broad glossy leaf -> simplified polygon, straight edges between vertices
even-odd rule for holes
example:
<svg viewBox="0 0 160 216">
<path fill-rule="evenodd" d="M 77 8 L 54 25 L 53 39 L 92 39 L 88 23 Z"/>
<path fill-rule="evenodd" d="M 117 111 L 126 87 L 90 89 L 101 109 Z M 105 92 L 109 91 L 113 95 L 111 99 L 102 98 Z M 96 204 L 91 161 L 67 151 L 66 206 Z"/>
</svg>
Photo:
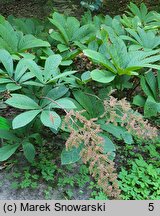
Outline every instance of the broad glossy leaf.
<svg viewBox="0 0 160 216">
<path fill-rule="evenodd" d="M 38 104 L 33 100 L 27 96 L 20 94 L 14 94 L 10 95 L 13 96 L 7 100 L 6 100 L 5 104 L 6 102 L 7 104 L 16 108 L 23 109 L 38 109 L 40 108 Z"/>
<path fill-rule="evenodd" d="M 13 145 L 7 145 L 1 148 L 0 149 L 0 161 L 4 161 L 8 159 L 9 157 L 13 155 L 19 146 L 21 144 L 15 144 Z"/>
<path fill-rule="evenodd" d="M 140 83 L 143 90 L 147 97 L 148 96 L 154 97 L 154 96 L 151 90 L 146 82 L 145 78 L 143 77 L 141 77 Z"/>
<path fill-rule="evenodd" d="M 83 92 L 79 90 L 80 91 L 74 91 L 73 94 L 75 98 L 84 109 L 92 116 L 94 116 L 94 108 L 90 99 L 88 95 Z"/>
<path fill-rule="evenodd" d="M 82 150 L 83 146 L 81 144 L 78 148 L 74 147 L 71 149 L 67 151 L 68 150 L 64 149 L 63 150 L 61 154 L 61 161 L 62 165 L 64 165 L 74 163 L 78 161 L 79 159 L 80 161 L 81 156 L 80 154 Z"/>
<path fill-rule="evenodd" d="M 49 43 L 40 39 L 35 38 L 33 35 L 26 35 L 22 37 L 18 44 L 18 48 L 19 52 L 21 52 L 32 48 L 39 47 L 49 47 L 50 45 Z"/>
<path fill-rule="evenodd" d="M 16 67 L 16 69 L 14 73 L 14 77 L 15 81 L 17 81 L 23 76 L 27 69 L 28 68 L 27 65 L 23 65 L 25 64 L 25 59 L 21 59 L 18 63 Z"/>
<path fill-rule="evenodd" d="M 151 71 L 149 71 L 149 72 L 145 74 L 145 77 L 146 81 L 148 84 L 153 94 L 155 99 L 157 98 L 157 83 L 156 78 L 153 72 Z"/>
<path fill-rule="evenodd" d="M 68 44 L 69 40 L 69 38 L 67 34 L 66 27 L 65 29 L 66 25 L 65 26 L 66 22 L 65 16 L 56 12 L 54 12 L 52 16 L 52 19 L 49 19 L 52 24 L 56 27 L 61 34 L 61 36 L 65 42 L 66 43 Z"/>
<path fill-rule="evenodd" d="M 124 130 L 122 134 L 121 134 L 123 139 L 126 144 L 133 144 L 133 140 L 132 136 L 129 132 Z"/>
<path fill-rule="evenodd" d="M 6 85 L 6 89 L 10 91 L 14 91 L 22 88 L 21 86 L 14 83 L 9 83 Z"/>
<path fill-rule="evenodd" d="M 18 82 L 21 83 L 22 83 L 35 77 L 35 76 L 32 72 L 28 72 L 26 73 L 22 76 Z"/>
<path fill-rule="evenodd" d="M 69 89 L 64 86 L 60 86 L 56 87 L 52 89 L 47 93 L 46 97 L 52 99 L 52 100 L 56 100 L 60 98 L 65 95 L 68 91 L 68 90 Z M 43 107 L 50 103 L 51 103 L 51 101 L 47 99 L 44 99 L 41 106 Z"/>
<path fill-rule="evenodd" d="M 31 163 L 34 161 L 35 155 L 35 148 L 33 144 L 28 142 L 24 142 L 23 145 L 23 151 L 25 156 L 27 160 Z"/>
<path fill-rule="evenodd" d="M 53 111 L 45 110 L 43 111 L 42 112 L 40 118 L 42 123 L 47 127 L 52 128 L 56 130 L 60 127 L 61 123 L 61 119 L 59 115 L 55 112 Z"/>
<path fill-rule="evenodd" d="M 10 126 L 9 128 L 9 122 L 8 122 L 6 118 L 5 120 L 5 118 L 0 116 L 0 129 L 5 130 L 9 130 Z"/>
<path fill-rule="evenodd" d="M 124 140 L 126 144 L 132 144 L 133 142 L 132 136 L 126 129 L 119 126 L 116 126 L 110 123 L 108 124 L 101 124 L 101 128 L 105 131 L 106 131 L 111 134 L 117 138 L 121 140 L 123 139 Z"/>
<path fill-rule="evenodd" d="M 108 83 L 114 80 L 115 76 L 116 75 L 108 71 L 95 69 L 95 71 L 94 69 L 91 73 L 91 78 L 96 81 L 99 82 L 104 83 Z"/>
<path fill-rule="evenodd" d="M 138 106 L 143 107 L 145 103 L 146 99 L 142 96 L 140 95 L 136 95 L 133 99 L 133 104 L 137 105 Z"/>
<path fill-rule="evenodd" d="M 82 52 L 84 52 L 84 56 L 85 55 L 92 59 L 100 64 L 104 66 L 114 73 L 115 73 L 115 69 L 113 65 L 111 63 L 105 56 L 98 52 L 91 50 L 87 49 Z"/>
<path fill-rule="evenodd" d="M 2 129 L 0 129 L 0 138 L 8 140 L 12 140 L 10 141 L 14 140 L 17 140 L 18 138 L 10 131 Z"/>
<path fill-rule="evenodd" d="M 56 99 L 55 103 L 52 103 L 51 106 L 53 108 L 68 109 L 75 109 L 76 107 L 74 103 L 68 98 L 62 98 L 57 100 Z"/>
<path fill-rule="evenodd" d="M 41 111 L 39 110 L 30 110 L 32 111 L 28 111 L 20 114 L 14 118 L 12 123 L 13 129 L 15 129 L 23 127 L 30 123 Z"/>
<path fill-rule="evenodd" d="M 13 61 L 11 55 L 6 50 L 0 49 L 0 63 L 1 61 L 4 66 L 8 74 L 11 76 L 13 75 Z"/>
<path fill-rule="evenodd" d="M 64 72 L 56 76 L 48 81 L 47 83 L 55 82 L 56 79 L 59 79 L 73 74 L 77 72 L 78 71 L 67 71 L 65 72 Z"/>
<path fill-rule="evenodd" d="M 158 115 L 157 114 L 158 111 L 159 113 L 159 107 L 160 103 L 157 103 L 154 99 L 153 97 L 149 96 L 148 97 L 145 104 L 144 109 L 144 115 L 149 118 L 150 117 Z"/>
<path fill-rule="evenodd" d="M 46 81 L 51 78 L 56 75 L 56 71 L 62 60 L 62 57 L 59 55 L 53 55 L 49 56 L 46 60 L 44 70 L 44 75 L 45 81 Z"/>
<path fill-rule="evenodd" d="M 113 160 L 115 156 L 115 152 L 116 150 L 115 146 L 111 140 L 111 138 L 110 140 L 106 134 L 101 134 L 103 133 L 99 134 L 103 139 L 104 141 L 102 147 L 104 150 L 104 154 L 110 153 L 109 154 L 111 159 Z"/>
<path fill-rule="evenodd" d="M 33 81 L 25 81 L 27 82 L 23 82 L 23 86 L 24 85 L 30 86 L 28 85 L 34 86 L 43 87 L 45 86 L 41 83 Z"/>
<path fill-rule="evenodd" d="M 10 80 L 12 79 L 4 78 L 0 78 L 0 84 L 9 83 L 13 83 L 15 81 Z"/>
<path fill-rule="evenodd" d="M 31 73 L 37 77 L 37 79 L 43 83 L 43 81 L 42 72 L 40 68 L 33 60 L 29 59 L 24 59 L 23 63 L 24 67 L 27 67 L 30 71 Z"/>
</svg>

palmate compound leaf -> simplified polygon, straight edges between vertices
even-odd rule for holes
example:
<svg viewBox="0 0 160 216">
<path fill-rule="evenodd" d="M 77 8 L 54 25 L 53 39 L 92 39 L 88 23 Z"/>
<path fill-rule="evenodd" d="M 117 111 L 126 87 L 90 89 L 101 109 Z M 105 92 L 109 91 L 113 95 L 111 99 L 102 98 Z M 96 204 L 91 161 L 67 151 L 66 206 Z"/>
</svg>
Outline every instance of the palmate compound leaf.
<svg viewBox="0 0 160 216">
<path fill-rule="evenodd" d="M 8 159 L 13 153 L 14 155 L 15 150 L 16 151 L 20 144 L 18 143 L 19 144 L 9 145 L 5 145 L 4 147 L 0 148 L 0 161 L 4 161 Z"/>
<path fill-rule="evenodd" d="M 59 127 L 61 123 L 61 119 L 59 115 L 55 112 L 53 111 L 46 110 L 42 111 L 40 118 L 42 123 L 47 127 L 52 128 L 52 129 L 57 130 Z"/>
<path fill-rule="evenodd" d="M 5 101 L 5 103 L 13 107 L 21 109 L 38 109 L 40 108 L 38 104 L 35 101 L 28 97 L 24 95 L 20 94 L 11 94 L 12 97 Z"/>
<path fill-rule="evenodd" d="M 14 119 L 12 123 L 13 129 L 21 128 L 22 127 L 30 123 L 41 111 L 42 110 L 30 110 L 32 111 L 27 111 L 23 113 L 22 113 L 14 118 Z"/>
</svg>

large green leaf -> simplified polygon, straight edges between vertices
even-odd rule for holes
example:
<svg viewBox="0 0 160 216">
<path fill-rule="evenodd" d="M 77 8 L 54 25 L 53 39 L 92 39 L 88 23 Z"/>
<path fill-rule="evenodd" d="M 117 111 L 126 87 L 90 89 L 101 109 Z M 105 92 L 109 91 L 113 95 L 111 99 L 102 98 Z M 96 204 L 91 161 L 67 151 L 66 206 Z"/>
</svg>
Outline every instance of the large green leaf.
<svg viewBox="0 0 160 216">
<path fill-rule="evenodd" d="M 8 52 L 12 54 L 16 54 L 20 52 L 24 52 L 26 50 L 37 47 L 49 47 L 50 45 L 49 43 L 40 39 L 35 38 L 34 36 L 29 34 L 25 35 L 23 35 L 23 33 L 19 31 L 16 31 L 8 21 L 6 21 L 0 24 L 0 48 L 2 48 L 8 51 Z"/>
<path fill-rule="evenodd" d="M 146 81 L 148 84 L 153 94 L 155 99 L 157 98 L 157 83 L 156 78 L 153 72 L 151 71 L 149 71 L 149 72 L 145 74 L 145 77 Z"/>
<path fill-rule="evenodd" d="M 23 109 L 38 109 L 40 108 L 38 104 L 33 100 L 27 96 L 20 94 L 14 94 L 10 95 L 13 96 L 7 100 L 6 101 L 7 104 L 16 108 Z"/>
<path fill-rule="evenodd" d="M 19 85 L 14 83 L 9 83 L 6 85 L 6 89 L 11 92 L 12 91 L 13 91 L 23 88 Z"/>
<path fill-rule="evenodd" d="M 31 72 L 26 72 L 20 79 L 18 82 L 22 84 L 23 83 L 26 81 L 31 79 L 35 77 L 35 75 Z"/>
<path fill-rule="evenodd" d="M 56 71 L 62 60 L 62 57 L 59 55 L 53 55 L 49 56 L 46 60 L 44 70 L 44 75 L 45 81 L 46 81 L 52 77 L 53 76 L 57 75 L 56 72 Z"/>
<path fill-rule="evenodd" d="M 102 146 L 104 151 L 104 155 L 105 154 L 109 153 L 111 159 L 114 159 L 115 155 L 116 148 L 115 147 L 115 146 L 111 140 L 111 138 L 110 140 L 106 134 L 101 134 L 103 133 L 99 134 L 103 139 L 104 141 Z"/>
<path fill-rule="evenodd" d="M 65 86 L 60 86 L 56 87 L 52 89 L 47 93 L 47 97 L 53 99 L 51 100 L 56 100 L 60 98 L 65 95 L 68 91 L 68 87 L 67 89 Z"/>
<path fill-rule="evenodd" d="M 145 104 L 144 109 L 144 114 L 146 117 L 150 117 L 158 115 L 157 114 L 157 112 L 160 112 L 159 106 L 160 108 L 160 103 L 157 103 L 154 99 L 153 97 L 149 96 L 148 97 Z"/>
<path fill-rule="evenodd" d="M 33 75 L 35 75 L 39 81 L 43 83 L 43 79 L 42 72 L 40 68 L 33 60 L 29 59 L 24 59 L 23 63 L 21 63 L 25 66 L 23 67 L 27 67 Z"/>
<path fill-rule="evenodd" d="M 22 85 L 25 85 L 30 86 L 28 85 L 32 86 L 43 87 L 45 86 L 41 83 L 33 81 L 27 81 L 22 83 L 24 84 Z"/>
<path fill-rule="evenodd" d="M 116 126 L 110 123 L 106 124 L 101 124 L 101 128 L 105 131 L 106 131 L 114 136 L 118 139 L 122 140 L 123 139 L 126 144 L 132 144 L 133 142 L 132 136 L 126 129 L 119 126 Z"/>
<path fill-rule="evenodd" d="M 40 110 L 32 110 L 30 111 L 29 111 L 22 113 L 15 117 L 12 123 L 13 129 L 15 129 L 23 127 L 30 123 L 40 112 Z"/>
<path fill-rule="evenodd" d="M 133 104 L 138 106 L 143 107 L 145 103 L 146 100 L 145 97 L 144 97 L 140 95 L 136 95 L 133 99 Z"/>
<path fill-rule="evenodd" d="M 1 61 L 4 66 L 7 72 L 11 77 L 13 73 L 13 61 L 11 56 L 6 50 L 0 49 L 0 63 Z"/>
<path fill-rule="evenodd" d="M 60 86 L 56 87 L 52 89 L 47 93 L 46 97 L 52 99 L 52 100 L 56 100 L 60 98 L 65 95 L 68 91 L 68 90 L 69 89 L 64 86 Z M 51 103 L 51 101 L 47 99 L 44 99 L 42 102 L 41 106 L 43 107 L 50 103 Z"/>
<path fill-rule="evenodd" d="M 6 21 L 1 24 L 0 25 L 0 47 L 5 49 L 10 53 L 17 53 L 17 48 L 19 36 L 20 38 L 23 34 L 20 32 L 18 32 L 14 31 L 13 27 L 11 26 L 9 22 Z"/>
<path fill-rule="evenodd" d="M 61 33 L 59 32 L 53 31 L 50 35 L 54 40 L 58 41 L 62 44 L 66 44 L 66 42 L 63 37 Z"/>
<path fill-rule="evenodd" d="M 4 161 L 8 159 L 11 155 L 13 155 L 15 151 L 16 151 L 20 144 L 16 144 L 12 145 L 7 145 L 1 148 L 0 149 L 0 161 Z"/>
<path fill-rule="evenodd" d="M 126 144 L 133 144 L 133 140 L 132 136 L 129 132 L 124 130 L 121 135 L 123 139 Z"/>
<path fill-rule="evenodd" d="M 52 101 L 51 107 L 53 108 L 68 109 L 75 109 L 76 107 L 74 103 L 68 98 L 62 98 L 57 100 L 56 100 L 54 104 Z"/>
<path fill-rule="evenodd" d="M 83 51 L 85 55 L 92 59 L 100 64 L 104 66 L 114 73 L 115 73 L 115 69 L 113 65 L 111 63 L 105 56 L 98 52 L 91 50 L 87 49 Z"/>
<path fill-rule="evenodd" d="M 62 39 L 63 37 L 64 43 L 66 43 L 68 44 L 69 42 L 69 38 L 67 34 L 67 31 L 65 27 L 66 27 L 66 21 L 65 16 L 56 12 L 54 14 L 53 12 L 52 19 L 49 19 L 52 24 L 56 27 L 61 34 Z"/>
<path fill-rule="evenodd" d="M 0 116 L 0 129 L 5 130 L 9 130 L 10 126 L 9 128 L 9 123 L 5 118 Z"/>
<path fill-rule="evenodd" d="M 78 148 L 74 147 L 73 148 L 68 150 L 64 149 L 63 150 L 61 154 L 61 161 L 62 165 L 64 165 L 74 163 L 78 161 L 79 159 L 80 161 L 81 156 L 80 154 L 82 150 L 83 146 L 81 144 Z"/>
<path fill-rule="evenodd" d="M 43 110 L 45 111 L 42 111 L 41 115 L 40 119 L 41 117 L 41 121 L 45 126 L 53 129 L 56 130 L 60 127 L 61 122 L 61 118 L 60 117 L 56 112 L 47 110 Z"/>
<path fill-rule="evenodd" d="M 14 141 L 18 139 L 12 132 L 7 130 L 1 129 L 0 130 L 0 138 L 8 140 L 12 140 L 11 141 L 13 140 Z"/>
<path fill-rule="evenodd" d="M 92 71 L 91 74 L 92 79 L 98 82 L 104 83 L 108 83 L 114 80 L 115 76 L 116 75 L 108 71 L 95 69 L 95 70 Z"/>
<path fill-rule="evenodd" d="M 58 75 L 57 75 L 53 78 L 48 81 L 47 84 L 50 83 L 55 82 L 55 80 L 68 76 L 69 76 L 77 72 L 78 71 L 66 71 L 62 73 Z"/>
<path fill-rule="evenodd" d="M 33 146 L 34 145 L 28 142 L 24 142 L 23 144 L 23 148 L 24 154 L 27 160 L 31 163 L 34 161 L 35 155 L 35 147 Z"/>
<path fill-rule="evenodd" d="M 80 91 L 74 91 L 73 94 L 75 98 L 84 109 L 92 116 L 94 116 L 94 108 L 90 99 L 88 95 L 83 92 L 79 90 Z"/>
<path fill-rule="evenodd" d="M 81 42 L 83 44 L 88 41 L 89 41 L 90 38 L 93 37 L 93 32 L 94 34 L 95 29 L 94 25 L 88 24 L 86 25 L 84 25 L 80 27 L 77 31 L 74 31 L 74 34 L 72 38 L 73 41 Z"/>
<path fill-rule="evenodd" d="M 14 78 L 16 82 L 17 81 L 23 76 L 27 69 L 28 68 L 26 64 L 25 66 L 25 62 L 26 60 L 25 59 L 21 59 L 18 63 L 15 70 L 14 74 Z"/>
<path fill-rule="evenodd" d="M 154 96 L 151 90 L 146 82 L 145 78 L 143 77 L 141 77 L 141 79 L 140 83 L 143 90 L 147 97 L 148 96 L 154 97 Z"/>
<path fill-rule="evenodd" d="M 0 84 L 11 83 L 15 82 L 11 80 L 12 79 L 4 78 L 0 78 Z"/>
<path fill-rule="evenodd" d="M 72 38 L 73 41 L 73 38 L 71 37 L 75 37 L 73 35 L 78 31 L 80 26 L 80 22 L 74 17 L 68 17 L 67 20 L 67 27 L 69 27 L 65 30 L 67 30 L 67 33 L 70 39 Z"/>
<path fill-rule="evenodd" d="M 35 38 L 33 35 L 26 35 L 22 37 L 18 44 L 18 51 L 21 52 L 22 52 L 29 49 L 37 47 L 49 47 L 50 45 L 49 43 L 40 39 Z"/>
</svg>

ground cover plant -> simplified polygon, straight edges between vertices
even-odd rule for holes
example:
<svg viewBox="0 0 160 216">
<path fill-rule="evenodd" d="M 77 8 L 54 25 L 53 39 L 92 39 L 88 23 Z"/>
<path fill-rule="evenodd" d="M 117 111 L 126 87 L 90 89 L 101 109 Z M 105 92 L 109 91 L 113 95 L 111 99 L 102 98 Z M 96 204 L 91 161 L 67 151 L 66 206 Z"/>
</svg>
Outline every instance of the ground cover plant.
<svg viewBox="0 0 160 216">
<path fill-rule="evenodd" d="M 46 182 L 48 186 L 44 191 L 45 198 L 50 199 L 50 190 L 56 186 L 64 189 L 64 198 L 71 199 L 76 199 L 74 188 L 78 188 L 78 194 L 85 195 L 85 187 L 89 192 L 87 199 L 122 199 L 126 200 L 133 199 L 160 199 L 160 170 L 159 166 L 160 148 L 160 35 L 160 13 L 153 11 L 149 11 L 143 2 L 139 7 L 130 2 L 127 13 L 121 16 L 97 15 L 93 16 L 90 12 L 86 12 L 81 19 L 54 12 L 44 22 L 33 18 L 0 17 L 0 162 L 2 168 L 9 170 L 14 166 L 12 174 L 13 182 L 12 187 L 16 189 L 29 187 L 33 189 L 38 187 L 39 182 Z M 16 168 L 25 160 L 21 170 Z"/>
</svg>

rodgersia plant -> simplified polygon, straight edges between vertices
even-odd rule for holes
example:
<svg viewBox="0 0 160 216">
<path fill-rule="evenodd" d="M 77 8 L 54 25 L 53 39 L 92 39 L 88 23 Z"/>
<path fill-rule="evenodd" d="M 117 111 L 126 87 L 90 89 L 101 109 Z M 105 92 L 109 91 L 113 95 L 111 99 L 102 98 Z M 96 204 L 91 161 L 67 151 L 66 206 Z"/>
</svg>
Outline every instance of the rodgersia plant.
<svg viewBox="0 0 160 216">
<path fill-rule="evenodd" d="M 43 140 L 47 142 L 46 149 L 50 141 L 48 133 L 52 139 L 58 132 L 66 140 L 66 144 L 61 154 L 62 165 L 74 163 L 81 159 L 89 168 L 91 175 L 96 179 L 98 184 L 110 199 L 119 198 L 120 193 L 114 161 L 118 144 L 122 144 L 124 148 L 128 145 L 140 144 L 136 140 L 145 143 L 146 139 L 152 142 L 159 138 L 158 129 L 155 127 L 140 114 L 144 112 L 145 117 L 158 116 L 160 111 L 159 96 L 160 82 L 159 69 L 160 56 L 159 19 L 159 13 L 149 13 L 143 3 L 140 8 L 131 3 L 129 7 L 130 11 L 128 15 L 111 17 L 100 15 L 92 17 L 91 13 L 85 15 L 81 21 L 74 17 L 70 17 L 54 12 L 49 20 L 47 28 L 42 28 L 43 22 L 38 24 L 35 20 L 17 19 L 10 17 L 9 22 L 0 16 L 0 90 L 4 112 L 8 115 L 6 107 L 15 111 L 8 121 L 0 116 L 0 137 L 2 146 L 0 150 L 0 161 L 5 161 L 19 149 L 23 152 L 28 161 L 32 163 L 36 155 L 36 145 L 40 145 L 43 149 Z M 128 94 L 127 88 L 133 90 L 130 98 L 137 93 L 137 83 L 139 93 L 134 99 L 134 104 L 141 106 L 140 113 L 132 109 L 131 103 L 124 98 Z M 103 1 L 84 1 L 88 7 L 93 10 L 98 8 Z M 109 92 L 114 89 L 120 90 L 120 95 L 115 90 L 113 98 Z M 44 38 L 47 42 L 36 37 Z M 140 83 L 143 91 L 139 88 Z M 156 125 L 153 119 L 152 123 Z"/>
</svg>

